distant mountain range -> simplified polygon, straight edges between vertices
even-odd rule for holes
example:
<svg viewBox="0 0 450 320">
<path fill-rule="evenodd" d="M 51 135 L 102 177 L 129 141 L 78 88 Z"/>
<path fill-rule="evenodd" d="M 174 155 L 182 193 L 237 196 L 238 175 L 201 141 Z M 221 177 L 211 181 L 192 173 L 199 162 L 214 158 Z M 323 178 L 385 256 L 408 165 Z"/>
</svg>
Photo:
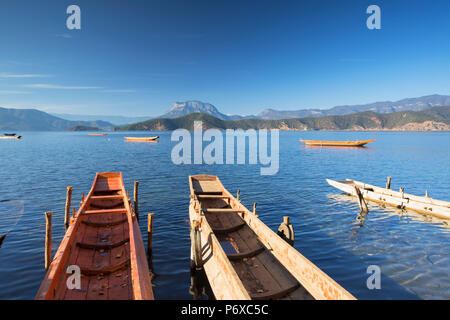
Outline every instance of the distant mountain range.
<svg viewBox="0 0 450 320">
<path fill-rule="evenodd" d="M 388 101 L 359 105 L 350 105 L 338 106 L 328 109 L 316 109 L 284 110 L 266 109 L 256 115 L 245 116 L 237 115 L 228 115 L 221 113 L 213 104 L 196 101 L 177 102 L 173 104 L 169 111 L 157 118 L 176 118 L 196 112 L 208 114 L 222 120 L 235 120 L 248 119 L 252 118 L 270 120 L 310 117 L 317 117 L 331 115 L 343 115 L 356 113 L 366 111 L 372 111 L 378 113 L 389 113 L 408 110 L 415 111 L 420 111 L 431 107 L 440 106 L 446 106 L 450 105 L 450 96 L 438 95 L 430 95 L 417 98 L 409 98 L 397 101 Z"/>
<path fill-rule="evenodd" d="M 4 131 L 61 131 L 66 130 L 71 127 L 78 126 L 96 127 L 104 129 L 110 129 L 115 126 L 111 123 L 99 120 L 97 121 L 71 121 L 59 118 L 35 109 L 16 109 L 0 108 L 0 129 Z"/>
<path fill-rule="evenodd" d="M 67 120 L 74 121 L 87 121 L 89 122 L 101 120 L 111 123 L 116 126 L 126 125 L 127 124 L 134 123 L 147 120 L 153 117 L 150 116 L 130 117 L 125 116 L 121 116 L 111 115 L 113 116 L 105 115 L 88 115 L 66 114 L 62 114 L 52 113 L 51 115 Z"/>
<path fill-rule="evenodd" d="M 317 117 L 329 115 L 343 115 L 366 111 L 372 111 L 378 113 L 389 113 L 408 110 L 415 111 L 420 111 L 431 107 L 440 106 L 446 106 L 450 105 L 450 96 L 438 95 L 430 95 L 417 98 L 409 98 L 393 102 L 389 101 L 370 103 L 371 104 L 338 106 L 328 109 L 305 109 L 289 111 L 282 111 L 271 109 L 267 109 L 256 115 L 256 118 L 263 119 L 283 119 L 309 117 Z"/>
<path fill-rule="evenodd" d="M 63 130 L 76 126 L 95 127 L 106 130 L 132 123 L 148 123 L 147 119 L 154 120 L 158 123 L 167 123 L 170 128 L 169 122 L 162 121 L 162 119 L 175 119 L 193 114 L 206 114 L 222 121 L 230 121 L 249 120 L 282 120 L 312 118 L 318 118 L 347 115 L 369 111 L 379 115 L 402 111 L 425 111 L 433 107 L 450 105 L 450 96 L 435 95 L 405 99 L 393 102 L 388 101 L 361 105 L 345 106 L 339 106 L 328 109 L 306 109 L 290 111 L 283 111 L 271 109 L 267 109 L 257 115 L 250 116 L 228 115 L 221 113 L 213 104 L 197 101 L 175 102 L 168 112 L 157 118 L 143 117 L 111 116 L 84 115 L 62 114 L 53 115 L 34 109 L 12 109 L 0 108 L 0 129 L 7 131 L 34 130 L 56 131 Z M 322 125 L 312 125 L 307 128 L 322 130 Z M 330 122 L 329 129 L 334 128 L 334 124 Z"/>
<path fill-rule="evenodd" d="M 149 130 L 153 131 L 166 130 L 174 130 L 180 128 L 192 130 L 194 121 L 203 121 L 204 128 L 233 129 L 269 129 L 292 130 L 345 130 L 366 131 L 385 130 L 414 131 L 450 131 L 450 106 L 444 107 L 434 107 L 421 111 L 402 111 L 384 114 L 368 111 L 346 115 L 339 115 L 277 120 L 250 119 L 236 120 L 223 120 L 204 113 L 192 113 L 179 118 L 172 119 L 164 118 L 153 119 L 138 123 L 121 127 L 115 128 L 115 130 Z"/>
</svg>

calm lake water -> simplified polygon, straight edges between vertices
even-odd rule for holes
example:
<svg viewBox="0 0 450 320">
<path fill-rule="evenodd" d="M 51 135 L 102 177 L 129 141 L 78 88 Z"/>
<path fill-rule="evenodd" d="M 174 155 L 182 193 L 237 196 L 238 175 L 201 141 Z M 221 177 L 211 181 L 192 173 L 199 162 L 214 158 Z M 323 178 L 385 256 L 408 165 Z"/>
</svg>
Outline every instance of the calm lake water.
<svg viewBox="0 0 450 320">
<path fill-rule="evenodd" d="M 170 140 L 170 132 L 157 132 L 161 137 L 158 143 L 132 143 L 123 141 L 126 133 L 112 133 L 106 136 L 89 136 L 85 133 L 22 132 L 23 139 L 18 141 L 0 140 L 0 200 L 17 200 L 0 203 L 0 234 L 10 231 L 0 250 L 0 299 L 33 299 L 44 276 L 44 261 L 45 211 L 53 211 L 53 254 L 55 253 L 64 234 L 64 211 L 66 186 L 73 186 L 73 204 L 79 204 L 82 192 L 88 193 L 96 172 L 121 171 L 131 194 L 134 180 L 140 180 L 140 216 L 150 212 L 155 213 L 153 242 L 154 250 L 154 268 L 157 275 L 154 290 L 156 299 L 193 299 L 188 291 L 190 283 L 190 246 L 188 216 L 189 194 L 188 175 L 203 173 L 218 175 L 227 189 L 234 194 L 240 188 L 242 202 L 250 208 L 256 200 L 260 219 L 273 229 L 277 229 L 284 215 L 289 215 L 296 234 L 295 248 L 312 261 L 359 299 L 450 299 L 450 228 L 447 222 L 428 218 L 412 213 L 400 215 L 393 209 L 384 209 L 376 205 L 369 205 L 370 213 L 363 220 L 358 218 L 359 209 L 356 202 L 328 185 L 325 180 L 351 178 L 384 187 L 388 175 L 392 176 L 392 189 L 404 187 L 406 192 L 421 195 L 428 189 L 432 198 L 450 201 L 450 133 L 344 132 L 280 132 L 280 170 L 275 176 L 260 176 L 260 165 L 173 165 L 170 154 L 175 143 Z M 325 140 L 378 139 L 364 149 L 303 147 L 298 138 Z M 378 265 L 382 271 L 381 290 L 369 290 L 366 285 L 367 269 L 371 265 Z M 141 218 L 141 231 L 146 244 L 146 218 Z M 141 136 L 154 135 L 147 133 L 132 133 Z"/>
</svg>

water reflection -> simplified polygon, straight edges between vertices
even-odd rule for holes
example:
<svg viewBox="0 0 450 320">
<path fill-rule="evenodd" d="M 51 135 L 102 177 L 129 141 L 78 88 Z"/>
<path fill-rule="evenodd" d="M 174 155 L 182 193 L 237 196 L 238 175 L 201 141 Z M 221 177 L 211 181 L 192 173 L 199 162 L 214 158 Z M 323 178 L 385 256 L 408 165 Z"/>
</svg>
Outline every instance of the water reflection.
<svg viewBox="0 0 450 320">
<path fill-rule="evenodd" d="M 203 268 L 201 269 L 191 268 L 190 277 L 190 282 L 191 284 L 189 288 L 189 294 L 191 294 L 194 300 L 215 300 L 214 295 L 209 284 L 206 274 Z"/>
</svg>

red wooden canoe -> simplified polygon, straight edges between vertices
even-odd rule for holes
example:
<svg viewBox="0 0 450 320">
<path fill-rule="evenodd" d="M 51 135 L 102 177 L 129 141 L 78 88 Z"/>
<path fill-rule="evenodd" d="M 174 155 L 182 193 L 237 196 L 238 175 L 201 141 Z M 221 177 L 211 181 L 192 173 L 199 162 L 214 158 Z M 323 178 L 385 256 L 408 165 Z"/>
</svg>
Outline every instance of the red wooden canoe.
<svg viewBox="0 0 450 320">
<path fill-rule="evenodd" d="M 326 141 L 306 140 L 299 140 L 307 145 L 316 146 L 332 146 L 353 147 L 359 147 L 363 146 L 368 143 L 376 141 L 374 138 L 373 140 L 369 140 L 359 141 L 360 140 L 352 141 Z"/>
<path fill-rule="evenodd" d="M 137 220 L 132 208 L 125 189 L 121 173 L 105 172 L 107 173 L 97 173 L 91 190 L 72 219 L 70 225 L 48 270 L 37 294 L 35 299 L 87 300 L 108 299 L 128 300 L 130 299 L 141 300 L 154 299 L 146 255 Z M 77 265 L 81 271 L 81 289 L 69 289 L 67 285 L 67 278 L 72 275 L 67 273 L 68 266 Z"/>
</svg>

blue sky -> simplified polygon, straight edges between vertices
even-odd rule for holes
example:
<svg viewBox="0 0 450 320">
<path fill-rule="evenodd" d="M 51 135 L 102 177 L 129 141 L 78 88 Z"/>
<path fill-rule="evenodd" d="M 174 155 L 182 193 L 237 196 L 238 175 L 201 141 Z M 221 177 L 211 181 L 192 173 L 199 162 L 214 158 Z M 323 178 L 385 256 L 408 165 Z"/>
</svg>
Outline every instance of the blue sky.
<svg viewBox="0 0 450 320">
<path fill-rule="evenodd" d="M 279 109 L 326 108 L 337 105 L 365 103 L 434 94 L 450 94 L 450 1 L 401 1 L 349 0 L 335 1 L 211 0 L 205 1 L 93 0 L 1 0 L 0 5 L 0 107 L 35 108 L 54 113 L 124 115 L 134 116 L 143 115 L 155 116 L 164 113 L 174 101 L 198 100 L 214 104 L 221 112 L 231 114 L 255 114 L 268 107 Z M 381 30 L 369 30 L 366 26 L 366 7 L 375 3 L 381 7 Z M 81 30 L 67 30 L 66 25 L 66 9 L 72 3 L 81 7 Z"/>
</svg>

